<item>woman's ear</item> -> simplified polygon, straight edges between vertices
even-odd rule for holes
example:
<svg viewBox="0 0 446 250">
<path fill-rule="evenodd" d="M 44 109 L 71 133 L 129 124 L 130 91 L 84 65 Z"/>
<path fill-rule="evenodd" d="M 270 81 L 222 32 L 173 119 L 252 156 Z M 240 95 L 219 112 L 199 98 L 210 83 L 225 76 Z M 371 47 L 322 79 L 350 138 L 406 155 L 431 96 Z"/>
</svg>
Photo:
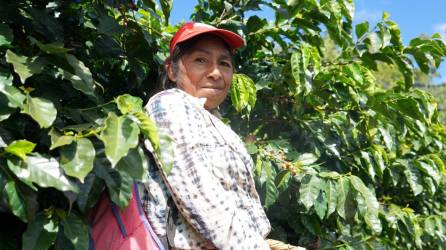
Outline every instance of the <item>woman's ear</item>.
<svg viewBox="0 0 446 250">
<path fill-rule="evenodd" d="M 171 63 L 165 65 L 165 69 L 167 73 L 167 75 L 170 81 L 175 82 L 176 82 L 176 75 L 174 71 Z"/>
</svg>

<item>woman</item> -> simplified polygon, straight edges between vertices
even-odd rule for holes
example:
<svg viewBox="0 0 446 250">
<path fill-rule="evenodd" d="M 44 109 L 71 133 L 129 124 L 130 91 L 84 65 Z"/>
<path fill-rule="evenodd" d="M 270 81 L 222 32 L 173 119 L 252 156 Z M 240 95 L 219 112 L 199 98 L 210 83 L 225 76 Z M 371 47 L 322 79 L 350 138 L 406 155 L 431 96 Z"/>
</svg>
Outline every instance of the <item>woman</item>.
<svg viewBox="0 0 446 250">
<path fill-rule="evenodd" d="M 234 50 L 244 45 L 243 39 L 235 33 L 200 23 L 185 23 L 172 38 L 170 46 L 170 56 L 166 61 L 167 82 L 174 87 L 161 92 L 151 98 L 145 108 L 158 127 L 160 134 L 168 135 L 172 139 L 173 165 L 169 173 L 151 169 L 150 174 L 151 179 L 145 186 L 143 200 L 147 215 L 160 238 L 165 238 L 171 248 L 176 249 L 270 249 L 264 239 L 271 229 L 259 200 L 252 176 L 253 163 L 242 142 L 238 136 L 212 113 L 225 98 L 231 85 L 234 69 L 232 58 Z M 167 201 L 170 194 L 173 205 Z"/>
</svg>

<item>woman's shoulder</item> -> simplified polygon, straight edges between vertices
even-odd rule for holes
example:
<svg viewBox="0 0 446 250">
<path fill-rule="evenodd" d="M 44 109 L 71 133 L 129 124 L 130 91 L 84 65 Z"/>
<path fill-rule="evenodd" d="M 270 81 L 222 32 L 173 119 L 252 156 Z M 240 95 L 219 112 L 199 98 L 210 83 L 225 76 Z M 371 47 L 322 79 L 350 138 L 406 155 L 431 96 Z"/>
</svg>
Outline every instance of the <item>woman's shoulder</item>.
<svg viewBox="0 0 446 250">
<path fill-rule="evenodd" d="M 172 112 L 179 111 L 187 104 L 180 90 L 176 89 L 169 89 L 160 92 L 151 97 L 145 107 L 146 111 L 150 113 L 155 113 L 162 112 L 167 110 Z"/>
<path fill-rule="evenodd" d="M 198 109 L 204 109 L 204 105 L 205 99 L 194 97 L 181 90 L 177 88 L 167 89 L 156 94 L 150 98 L 146 106 L 146 110 L 150 112 L 159 111 L 172 110 L 180 112 L 185 112 L 189 113 L 191 112 L 198 111 Z"/>
<path fill-rule="evenodd" d="M 148 107 L 156 105 L 168 104 L 182 101 L 181 94 L 182 94 L 180 90 L 176 88 L 171 88 L 173 89 L 162 90 L 164 91 L 159 92 L 151 97 L 148 102 L 146 106 Z"/>
</svg>

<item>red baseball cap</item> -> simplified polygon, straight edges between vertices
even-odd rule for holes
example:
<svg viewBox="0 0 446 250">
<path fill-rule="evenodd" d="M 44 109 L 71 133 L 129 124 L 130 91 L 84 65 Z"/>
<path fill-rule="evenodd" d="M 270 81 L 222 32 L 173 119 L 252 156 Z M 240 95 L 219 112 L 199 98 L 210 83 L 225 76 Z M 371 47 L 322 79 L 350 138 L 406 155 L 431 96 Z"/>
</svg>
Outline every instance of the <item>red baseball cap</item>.
<svg viewBox="0 0 446 250">
<path fill-rule="evenodd" d="M 179 29 L 174 35 L 170 43 L 170 54 L 172 54 L 173 50 L 177 44 L 183 42 L 196 36 L 201 34 L 208 33 L 216 35 L 221 38 L 234 50 L 243 46 L 244 42 L 243 38 L 237 34 L 228 30 L 223 29 L 219 29 L 210 25 L 202 23 L 191 22 L 187 22 L 182 25 Z"/>
</svg>

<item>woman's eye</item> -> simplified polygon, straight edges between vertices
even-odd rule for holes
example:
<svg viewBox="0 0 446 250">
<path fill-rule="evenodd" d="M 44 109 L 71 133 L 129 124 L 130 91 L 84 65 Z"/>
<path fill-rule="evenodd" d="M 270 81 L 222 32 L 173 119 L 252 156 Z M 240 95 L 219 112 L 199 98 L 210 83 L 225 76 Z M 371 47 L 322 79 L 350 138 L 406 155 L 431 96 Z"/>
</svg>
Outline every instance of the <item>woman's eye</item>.
<svg viewBox="0 0 446 250">
<path fill-rule="evenodd" d="M 232 64 L 228 62 L 224 61 L 223 60 L 220 64 L 223 66 L 228 67 L 232 67 Z"/>
<path fill-rule="evenodd" d="M 205 58 L 196 58 L 195 61 L 199 63 L 205 63 L 206 62 Z"/>
</svg>

